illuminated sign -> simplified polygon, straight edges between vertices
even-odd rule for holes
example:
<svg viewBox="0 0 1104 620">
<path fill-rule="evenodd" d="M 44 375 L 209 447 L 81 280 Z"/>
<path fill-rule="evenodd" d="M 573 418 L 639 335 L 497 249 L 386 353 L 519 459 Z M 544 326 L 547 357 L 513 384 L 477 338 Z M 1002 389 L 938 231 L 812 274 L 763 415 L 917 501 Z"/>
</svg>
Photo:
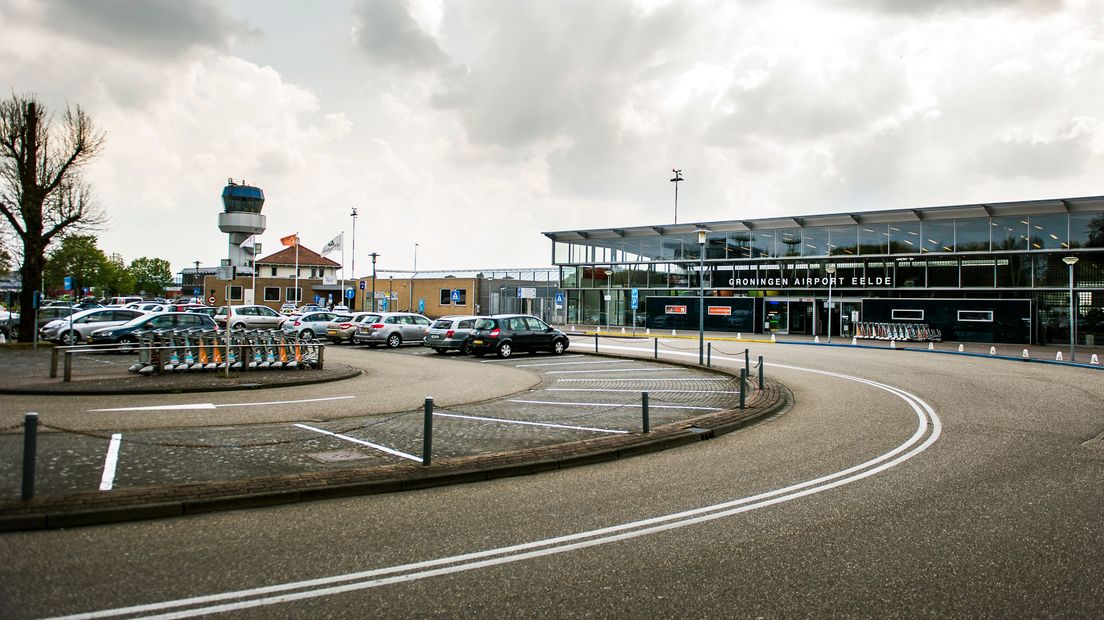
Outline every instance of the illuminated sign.
<svg viewBox="0 0 1104 620">
<path fill-rule="evenodd" d="M 732 308 L 728 306 L 707 306 L 707 314 L 714 316 L 729 316 L 732 312 Z"/>
<path fill-rule="evenodd" d="M 687 314 L 687 306 L 683 305 L 665 305 L 665 314 L 674 314 L 683 315 Z"/>
</svg>

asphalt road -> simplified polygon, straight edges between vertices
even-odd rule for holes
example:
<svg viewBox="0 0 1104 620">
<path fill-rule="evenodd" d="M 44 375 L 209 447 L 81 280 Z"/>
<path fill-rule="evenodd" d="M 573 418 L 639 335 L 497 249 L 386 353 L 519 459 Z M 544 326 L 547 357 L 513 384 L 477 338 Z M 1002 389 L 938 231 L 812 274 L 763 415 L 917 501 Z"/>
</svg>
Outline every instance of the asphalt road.
<svg viewBox="0 0 1104 620">
<path fill-rule="evenodd" d="M 752 344 L 752 355 L 765 354 L 768 374 L 791 388 L 797 401 L 789 412 L 747 429 L 692 446 L 610 463 L 471 485 L 148 522 L 0 535 L 0 617 L 37 617 L 138 607 L 115 618 L 166 613 L 175 618 L 222 613 L 227 617 L 698 617 L 871 616 L 1100 617 L 1104 612 L 1104 518 L 1104 374 L 1088 369 L 895 351 Z M 737 365 L 723 358 L 737 347 L 728 342 L 714 350 L 714 363 Z M 691 344 L 668 342 L 664 355 L 674 355 Z M 610 340 L 610 351 L 623 353 L 632 341 Z"/>
</svg>

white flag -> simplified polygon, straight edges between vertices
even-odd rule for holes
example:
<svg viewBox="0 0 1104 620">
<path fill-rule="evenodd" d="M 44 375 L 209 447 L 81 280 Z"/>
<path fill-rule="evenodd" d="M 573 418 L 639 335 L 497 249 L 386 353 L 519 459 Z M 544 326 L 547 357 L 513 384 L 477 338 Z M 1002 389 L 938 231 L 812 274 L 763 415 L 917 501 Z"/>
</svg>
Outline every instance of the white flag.
<svg viewBox="0 0 1104 620">
<path fill-rule="evenodd" d="M 341 233 L 324 246 L 320 255 L 325 256 L 332 252 L 341 250 L 343 241 L 343 233 Z"/>
</svg>

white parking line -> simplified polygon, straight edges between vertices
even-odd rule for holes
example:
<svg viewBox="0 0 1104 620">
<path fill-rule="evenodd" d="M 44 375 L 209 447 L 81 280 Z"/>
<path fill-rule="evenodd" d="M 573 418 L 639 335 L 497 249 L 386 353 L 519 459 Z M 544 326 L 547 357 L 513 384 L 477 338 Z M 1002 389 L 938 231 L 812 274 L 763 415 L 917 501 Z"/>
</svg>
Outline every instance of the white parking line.
<svg viewBox="0 0 1104 620">
<path fill-rule="evenodd" d="M 373 448 L 383 452 L 418 462 L 422 462 L 422 457 L 412 455 L 376 444 L 341 434 L 335 433 L 307 425 L 297 423 L 292 426 L 330 436 L 353 443 Z"/>
<path fill-rule="evenodd" d="M 624 434 L 630 431 L 567 425 L 510 420 L 497 418 L 454 414 L 440 413 L 435 413 L 432 415 L 436 416 L 483 421 L 488 421 L 500 423 L 564 429 L 590 431 L 617 434 Z"/>
<path fill-rule="evenodd" d="M 169 410 L 208 410 L 227 407 L 268 406 L 273 405 L 294 404 L 351 399 L 355 396 L 337 396 L 308 399 L 279 401 L 273 401 L 250 403 L 230 403 L 224 404 L 202 403 L 167 405 L 159 405 L 136 407 L 96 409 L 86 410 L 90 412 L 115 412 Z"/>
<path fill-rule="evenodd" d="M 480 363 L 494 363 L 514 361 L 516 360 L 509 358 L 507 359 L 497 359 L 481 360 Z M 582 355 L 563 355 L 558 357 L 558 359 L 576 358 L 583 357 Z"/>
<path fill-rule="evenodd" d="M 510 400 L 509 402 L 528 404 L 534 404 L 572 406 L 615 407 L 624 407 L 641 408 L 640 404 L 591 403 L 568 402 L 548 401 L 517 400 Z M 678 409 L 695 410 L 722 411 L 722 408 L 693 406 L 661 405 L 650 405 L 649 409 Z"/>
<path fill-rule="evenodd" d="M 684 381 L 688 382 L 692 381 L 729 382 L 734 382 L 736 379 L 722 378 L 706 378 L 701 378 L 600 378 L 557 378 L 556 382 L 653 382 L 676 381 Z"/>
<path fill-rule="evenodd" d="M 599 373 L 626 372 L 666 372 L 677 371 L 681 369 L 661 368 L 630 368 L 626 369 L 587 370 L 553 371 L 549 371 L 545 374 L 576 374 Z"/>
<path fill-rule="evenodd" d="M 631 389 L 601 388 L 547 388 L 546 391 L 588 392 L 624 392 L 639 393 L 643 390 Z M 700 394 L 739 394 L 739 391 L 703 390 L 686 390 L 664 389 L 650 389 L 646 391 L 651 394 L 658 393 L 677 393 Z"/>
<path fill-rule="evenodd" d="M 121 433 L 114 433 L 111 438 L 105 460 L 104 468 L 100 484 L 99 490 L 104 491 L 108 491 L 112 489 L 114 480 L 121 441 Z"/>
</svg>

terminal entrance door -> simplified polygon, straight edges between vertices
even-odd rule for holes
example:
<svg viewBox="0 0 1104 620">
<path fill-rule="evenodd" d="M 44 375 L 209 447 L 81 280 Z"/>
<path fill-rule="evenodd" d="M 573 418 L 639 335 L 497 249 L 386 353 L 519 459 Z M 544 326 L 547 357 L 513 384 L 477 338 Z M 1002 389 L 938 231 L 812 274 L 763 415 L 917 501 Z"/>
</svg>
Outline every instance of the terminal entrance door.
<svg viewBox="0 0 1104 620">
<path fill-rule="evenodd" d="M 764 333 L 789 334 L 789 302 L 785 301 L 780 301 L 770 300 L 765 302 L 764 307 Z"/>
<path fill-rule="evenodd" d="M 788 301 L 789 309 L 789 315 L 790 325 L 788 333 L 793 334 L 810 334 L 813 328 L 812 307 L 813 303 L 805 301 Z"/>
</svg>

